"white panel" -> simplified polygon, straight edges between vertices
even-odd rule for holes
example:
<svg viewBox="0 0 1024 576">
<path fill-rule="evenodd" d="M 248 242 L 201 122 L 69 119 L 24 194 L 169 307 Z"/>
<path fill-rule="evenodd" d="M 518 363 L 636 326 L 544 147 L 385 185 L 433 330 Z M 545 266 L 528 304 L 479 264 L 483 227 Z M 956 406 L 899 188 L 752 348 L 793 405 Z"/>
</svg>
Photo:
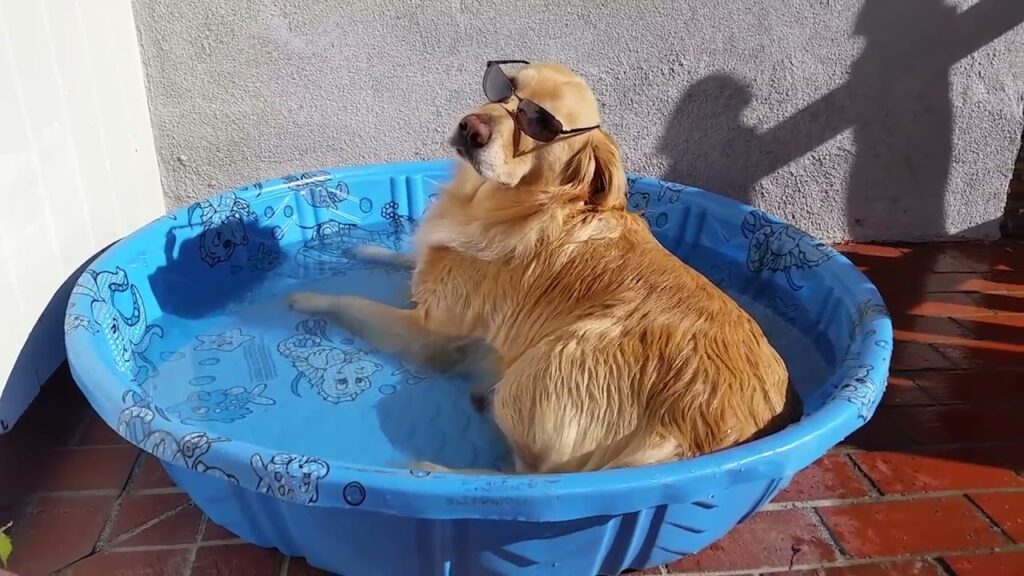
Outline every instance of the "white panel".
<svg viewBox="0 0 1024 576">
<path fill-rule="evenodd" d="M 130 0 L 41 0 L 21 2 L 0 1 L 0 97 L 0 237 L 0 316 L 5 322 L 0 341 L 0 418 L 8 427 L 37 392 L 38 380 L 49 376 L 60 359 L 52 351 L 62 349 L 63 301 L 56 291 L 84 261 L 110 243 L 163 213 L 164 208 Z M 15 375 L 11 371 L 17 361 L 20 367 Z M 51 311 L 41 316 L 49 304 Z"/>
</svg>

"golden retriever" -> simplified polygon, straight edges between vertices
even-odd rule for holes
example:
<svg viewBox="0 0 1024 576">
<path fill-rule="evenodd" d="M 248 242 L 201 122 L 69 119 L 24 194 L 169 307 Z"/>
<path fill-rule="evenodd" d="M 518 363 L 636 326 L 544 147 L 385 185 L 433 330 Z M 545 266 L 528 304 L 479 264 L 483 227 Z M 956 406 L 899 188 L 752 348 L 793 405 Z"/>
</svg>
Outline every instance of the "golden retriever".
<svg viewBox="0 0 1024 576">
<path fill-rule="evenodd" d="M 375 250 L 362 256 L 407 263 L 414 268 L 412 283 L 413 310 L 398 309 L 360 298 L 309 293 L 292 294 L 291 307 L 304 312 L 326 313 L 379 349 L 439 370 L 466 367 L 492 391 L 492 415 L 514 451 L 516 473 L 559 473 L 644 465 L 699 455 L 729 447 L 783 427 L 796 416 L 798 400 L 791 390 L 786 366 L 755 321 L 715 285 L 660 246 L 643 219 L 626 210 L 627 181 L 616 144 L 600 125 L 598 104 L 584 80 L 560 64 L 530 64 L 506 76 L 511 87 L 506 100 L 501 93 L 461 121 L 451 141 L 461 158 L 455 176 L 421 221 L 415 236 L 416 255 L 410 258 Z M 473 343 L 482 338 L 496 354 L 486 355 Z M 502 83 L 489 63 L 490 83 Z"/>
</svg>

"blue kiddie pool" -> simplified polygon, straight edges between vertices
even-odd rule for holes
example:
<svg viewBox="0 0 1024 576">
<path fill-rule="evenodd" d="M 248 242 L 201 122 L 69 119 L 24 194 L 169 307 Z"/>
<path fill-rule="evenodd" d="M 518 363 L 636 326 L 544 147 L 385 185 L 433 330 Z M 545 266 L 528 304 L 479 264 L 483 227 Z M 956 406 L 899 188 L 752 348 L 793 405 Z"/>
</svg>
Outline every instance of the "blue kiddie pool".
<svg viewBox="0 0 1024 576">
<path fill-rule="evenodd" d="M 422 372 L 375 351 L 324 319 L 289 311 L 285 296 L 298 289 L 360 295 L 408 307 L 408 272 L 351 259 L 351 248 L 364 244 L 402 249 L 454 166 L 447 161 L 310 171 L 238 189 L 170 213 L 109 248 L 79 279 L 66 314 L 66 344 L 73 375 L 98 414 L 125 438 L 160 459 L 175 482 L 215 521 L 249 542 L 307 558 L 312 565 L 347 576 L 503 574 L 572 575 L 615 574 L 669 562 L 706 547 L 771 499 L 794 475 L 870 419 L 883 393 L 891 356 L 892 328 L 878 291 L 846 258 L 805 233 L 762 212 L 701 190 L 650 179 L 630 177 L 629 208 L 643 215 L 662 244 L 724 289 L 756 318 L 787 363 L 806 409 L 804 419 L 775 435 L 704 457 L 648 467 L 563 475 L 475 476 L 410 471 L 410 461 L 427 460 L 451 467 L 508 469 L 510 452 L 487 414 L 476 413 L 468 399 L 468 383 Z"/>
</svg>

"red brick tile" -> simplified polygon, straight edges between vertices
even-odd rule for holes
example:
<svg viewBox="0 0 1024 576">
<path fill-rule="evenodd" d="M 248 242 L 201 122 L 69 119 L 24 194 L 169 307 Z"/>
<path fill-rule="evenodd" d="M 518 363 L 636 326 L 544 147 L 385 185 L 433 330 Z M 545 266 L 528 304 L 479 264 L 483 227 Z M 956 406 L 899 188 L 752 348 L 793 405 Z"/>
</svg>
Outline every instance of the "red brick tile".
<svg viewBox="0 0 1024 576">
<path fill-rule="evenodd" d="M 8 568 L 17 574 L 49 574 L 91 553 L 114 504 L 115 496 L 42 496 L 17 513 L 9 534 L 13 543 L 13 549 Z"/>
<path fill-rule="evenodd" d="M 761 511 L 735 528 L 722 539 L 697 554 L 683 559 L 669 566 L 669 571 L 735 571 L 787 567 L 793 564 L 816 564 L 834 561 L 838 556 L 819 525 L 806 510 L 791 510 Z"/>
<path fill-rule="evenodd" d="M 990 554 L 949 557 L 943 558 L 957 576 L 1019 576 L 1024 573 L 1024 552 L 1019 551 Z"/>
<path fill-rule="evenodd" d="M 1006 245 L 995 243 L 930 243 L 905 247 L 907 262 L 919 261 L 928 263 L 933 271 L 940 272 L 985 272 L 991 270 L 1021 270 L 1021 258 Z"/>
<path fill-rule="evenodd" d="M 905 408 L 896 409 L 888 407 L 879 408 L 871 419 L 840 444 L 839 448 L 844 449 L 875 450 L 889 450 L 901 448 L 910 444 L 909 438 L 900 425 L 902 418 L 901 413 Z"/>
<path fill-rule="evenodd" d="M 972 500 L 1010 536 L 1017 543 L 1024 544 L 1024 492 L 1011 492 L 1009 493 L 995 493 L 975 494 L 971 495 Z"/>
<path fill-rule="evenodd" d="M 185 549 L 171 550 L 123 551 L 114 550 L 92 555 L 79 561 L 58 573 L 64 576 L 176 576 L 184 573 L 188 568 L 189 550 Z"/>
<path fill-rule="evenodd" d="M 949 360 L 952 365 L 959 369 L 975 369 L 984 367 L 999 368 L 1016 367 L 1021 365 L 1024 360 L 1024 351 L 1006 350 L 1007 346 L 987 341 L 976 340 L 968 344 L 937 343 L 933 345 L 936 350 Z"/>
<path fill-rule="evenodd" d="M 960 448 L 953 450 L 936 451 L 930 454 L 913 454 L 886 452 L 865 452 L 850 455 L 885 495 L 947 490 L 954 491 L 1011 487 L 1024 487 L 1024 480 L 1013 471 L 994 464 L 986 464 L 975 462 L 982 455 L 969 448 Z"/>
<path fill-rule="evenodd" d="M 855 263 L 861 257 L 868 259 L 868 263 L 880 258 L 885 259 L 900 259 L 904 257 L 904 251 L 895 246 L 882 244 L 856 243 L 837 244 L 834 248 Z"/>
<path fill-rule="evenodd" d="M 934 563 L 928 560 L 911 560 L 907 561 L 886 562 L 874 564 L 866 564 L 850 566 L 826 568 L 818 570 L 810 570 L 794 572 L 786 572 L 785 576 L 946 576 L 944 571 Z"/>
<path fill-rule="evenodd" d="M 917 385 L 912 378 L 901 375 L 891 375 L 888 380 L 886 390 L 882 400 L 882 405 L 887 406 L 910 406 L 933 405 L 937 402 Z"/>
<path fill-rule="evenodd" d="M 137 448 L 129 446 L 111 446 L 107 447 L 72 448 L 56 449 L 44 454 L 42 470 L 36 490 L 40 492 L 97 490 L 121 490 L 125 484 L 139 452 Z"/>
<path fill-rule="evenodd" d="M 211 519 L 207 518 L 206 526 L 203 534 L 202 541 L 206 542 L 222 540 L 235 540 L 239 538 L 236 535 L 227 529 L 215 523 Z"/>
<path fill-rule="evenodd" d="M 894 347 L 891 363 L 891 369 L 895 371 L 948 369 L 957 367 L 954 363 L 945 357 L 931 345 L 917 342 L 897 342 Z"/>
<path fill-rule="evenodd" d="M 924 316 L 904 315 L 893 317 L 894 339 L 899 346 L 906 342 L 933 343 L 949 342 L 954 343 L 962 343 L 973 339 L 974 335 L 965 327 L 952 318 Z"/>
<path fill-rule="evenodd" d="M 985 409 L 961 405 L 929 407 L 909 407 L 899 409 L 902 417 L 900 424 L 914 441 L 926 445 L 973 443 L 1002 442 L 1017 438 L 1024 437 L 1024 418 L 1007 410 Z"/>
<path fill-rule="evenodd" d="M 1007 542 L 966 499 L 961 497 L 947 497 L 916 500 L 883 502 L 821 508 L 819 513 L 846 552 L 855 558 L 885 557 L 906 554 L 926 554 L 931 552 L 957 550 L 973 550 L 1003 545 Z"/>
<path fill-rule="evenodd" d="M 144 452 L 140 457 L 142 460 L 132 479 L 131 490 L 163 489 L 168 488 L 175 488 L 175 485 L 166 472 L 161 462 L 153 456 Z"/>
<path fill-rule="evenodd" d="M 848 499 L 864 497 L 871 493 L 845 456 L 832 454 L 823 457 L 806 469 L 797 474 L 788 487 L 774 499 L 779 502 L 836 499 Z"/>
<path fill-rule="evenodd" d="M 284 557 L 274 549 L 262 548 L 246 544 L 235 544 L 233 545 L 221 545 L 199 548 L 193 565 L 192 576 L 221 576 L 227 574 L 244 574 L 248 576 L 278 576 Z"/>
<path fill-rule="evenodd" d="M 93 412 L 88 416 L 81 434 L 75 444 L 77 446 L 127 446 L 129 443 L 116 432 L 107 425 L 100 417 Z"/>
<path fill-rule="evenodd" d="M 968 371 L 953 371 L 919 372 L 913 375 L 914 382 L 931 397 L 941 404 L 962 403 L 978 406 L 1007 405 L 1024 404 L 1024 371 L 983 369 Z"/>
<path fill-rule="evenodd" d="M 195 542 L 202 516 L 201 512 L 191 504 L 187 496 L 183 494 L 155 494 L 143 495 L 131 494 L 123 499 L 112 527 L 110 540 L 120 547 L 155 545 L 187 544 Z M 160 521 L 127 538 L 122 538 L 125 534 L 163 516 Z"/>
<path fill-rule="evenodd" d="M 1024 292 L 1024 273 L 1000 270 L 989 270 L 984 272 L 968 273 L 934 273 L 927 276 L 924 285 L 926 292 L 962 292 L 1001 293 L 1017 293 Z"/>
<path fill-rule="evenodd" d="M 920 316 L 947 317 L 959 318 L 966 317 L 985 317 L 998 314 L 1017 314 L 1024 313 L 1024 297 L 1012 294 L 952 293 L 936 293 L 927 295 L 927 299 L 908 306 L 896 306 L 896 312 Z"/>
</svg>

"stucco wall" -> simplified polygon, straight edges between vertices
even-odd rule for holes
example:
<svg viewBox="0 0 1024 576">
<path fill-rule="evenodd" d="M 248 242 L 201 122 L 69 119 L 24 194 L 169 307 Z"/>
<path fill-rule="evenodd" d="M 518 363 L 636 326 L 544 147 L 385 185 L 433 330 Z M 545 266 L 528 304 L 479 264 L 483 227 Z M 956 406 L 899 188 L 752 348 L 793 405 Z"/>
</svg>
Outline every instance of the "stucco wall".
<svg viewBox="0 0 1024 576">
<path fill-rule="evenodd" d="M 177 205 L 231 186 L 308 167 L 444 157 L 446 136 L 461 113 L 481 100 L 480 78 L 486 59 L 513 58 L 562 61 L 587 77 L 602 103 L 605 124 L 621 145 L 628 170 L 673 179 L 751 201 L 826 239 L 927 239 L 952 235 L 995 236 L 1021 131 L 1024 100 L 1024 14 L 1022 0 L 958 0 L 953 8 L 939 0 L 736 0 L 595 2 L 591 0 L 364 1 L 310 0 L 134 0 L 151 108 L 168 205 Z"/>
</svg>

